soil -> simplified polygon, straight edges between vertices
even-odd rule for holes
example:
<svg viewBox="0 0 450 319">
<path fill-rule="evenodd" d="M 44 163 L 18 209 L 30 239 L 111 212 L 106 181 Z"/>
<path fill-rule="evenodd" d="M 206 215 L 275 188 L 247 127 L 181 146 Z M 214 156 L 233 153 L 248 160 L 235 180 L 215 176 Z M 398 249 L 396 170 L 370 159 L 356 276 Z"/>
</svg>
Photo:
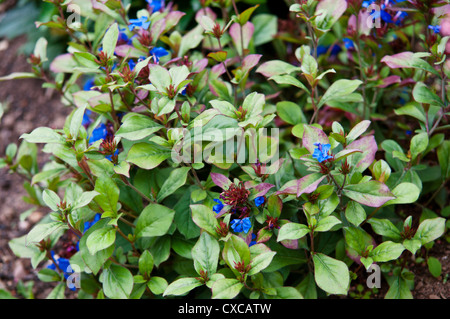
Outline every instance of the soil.
<svg viewBox="0 0 450 319">
<path fill-rule="evenodd" d="M 35 209 L 31 215 L 22 222 L 19 215 L 34 206 L 24 203 L 22 197 L 28 195 L 23 187 L 24 179 L 16 174 L 9 174 L 6 169 L 0 169 L 0 289 L 9 290 L 14 296 L 21 297 L 17 291 L 17 284 L 20 280 L 25 284 L 33 282 L 33 293 L 35 298 L 45 298 L 55 285 L 54 283 L 44 283 L 38 280 L 35 272 L 32 268 L 29 260 L 17 258 L 12 252 L 8 245 L 9 240 L 25 235 L 35 223 L 39 221 L 47 212 L 45 208 Z M 3 115 L 0 119 L 0 157 L 4 157 L 6 148 L 9 143 L 20 144 L 19 137 L 24 133 L 30 133 L 35 127 L 46 126 L 60 129 L 64 124 L 65 118 L 70 110 L 61 103 L 58 93 L 42 88 L 43 81 L 36 79 L 20 79 L 9 81 L 0 82 L 0 101 L 5 109 Z M 13 40 L 0 39 L 0 77 L 15 72 L 31 72 L 31 68 L 27 62 L 27 57 L 18 54 L 18 49 L 27 41 L 24 36 Z M 40 168 L 44 164 L 47 158 L 44 153 L 39 152 L 38 161 Z"/>
<path fill-rule="evenodd" d="M 27 194 L 23 187 L 24 180 L 18 175 L 8 173 L 5 169 L 0 169 L 0 289 L 4 289 L 12 293 L 15 297 L 24 298 L 19 292 L 17 286 L 20 281 L 26 284 L 33 283 L 33 296 L 38 299 L 45 298 L 56 284 L 40 282 L 28 259 L 17 258 L 12 252 L 8 245 L 9 240 L 26 234 L 47 212 L 44 208 L 35 209 L 32 214 L 21 222 L 20 216 L 22 212 L 34 207 L 25 203 L 21 198 Z M 59 95 L 55 92 L 41 88 L 42 81 L 35 79 L 23 79 L 4 82 L 0 82 L 0 102 L 8 106 L 0 120 L 0 157 L 4 157 L 6 146 L 12 142 L 19 143 L 20 134 L 31 132 L 36 127 L 45 126 L 56 128 L 61 128 L 70 110 L 62 105 Z M 450 275 L 450 246 L 443 237 L 438 240 L 428 254 L 437 258 L 442 263 L 442 275 L 438 278 L 433 277 L 428 270 L 426 263 L 414 263 L 408 265 L 415 275 L 415 288 L 412 295 L 417 299 L 450 299 L 450 285 L 447 280 Z M 0 77 L 14 72 L 30 72 L 31 68 L 26 61 L 26 57 L 17 53 L 18 49 L 25 43 L 26 39 L 23 37 L 12 40 L 0 39 Z M 38 161 L 40 166 L 44 164 L 47 158 L 41 151 Z M 383 298 L 385 291 L 381 291 L 372 298 Z"/>
</svg>

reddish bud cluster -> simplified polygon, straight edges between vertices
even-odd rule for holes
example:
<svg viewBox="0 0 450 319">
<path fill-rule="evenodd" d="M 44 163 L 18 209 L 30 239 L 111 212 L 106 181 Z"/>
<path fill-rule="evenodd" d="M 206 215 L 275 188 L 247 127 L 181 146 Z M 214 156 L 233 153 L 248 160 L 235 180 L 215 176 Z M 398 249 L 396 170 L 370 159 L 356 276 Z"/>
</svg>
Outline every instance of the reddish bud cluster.
<svg viewBox="0 0 450 319">
<path fill-rule="evenodd" d="M 231 184 L 229 188 L 221 193 L 220 197 L 224 202 L 224 204 L 231 206 L 233 210 L 237 211 L 238 209 L 241 213 L 241 217 L 246 217 L 249 213 L 249 209 L 247 205 L 248 196 L 250 195 L 250 191 L 246 189 L 244 183 L 241 181 L 238 186 Z"/>
<path fill-rule="evenodd" d="M 273 218 L 275 217 L 268 216 L 266 220 L 267 226 L 265 226 L 265 228 L 270 230 L 275 229 L 273 228 L 279 229 L 280 227 L 278 223 L 278 218 Z"/>
<path fill-rule="evenodd" d="M 115 152 L 117 148 L 117 144 L 115 141 L 115 140 L 114 136 L 109 135 L 105 137 L 100 145 L 100 148 L 103 149 L 103 150 L 99 152 L 105 155 L 113 155 Z"/>
<path fill-rule="evenodd" d="M 141 45 L 142 45 L 148 48 L 153 45 L 152 44 L 153 40 L 151 35 L 149 31 L 145 30 L 140 30 L 140 31 L 137 38 Z"/>
<path fill-rule="evenodd" d="M 251 268 L 251 265 L 245 265 L 245 262 L 243 261 L 240 262 L 236 263 L 235 264 L 234 268 L 239 272 L 243 274 L 245 274 L 249 272 Z"/>
<path fill-rule="evenodd" d="M 219 236 L 224 237 L 226 237 L 229 231 L 229 228 L 227 224 L 222 221 L 221 221 L 218 227 L 216 227 L 216 232 Z"/>
</svg>

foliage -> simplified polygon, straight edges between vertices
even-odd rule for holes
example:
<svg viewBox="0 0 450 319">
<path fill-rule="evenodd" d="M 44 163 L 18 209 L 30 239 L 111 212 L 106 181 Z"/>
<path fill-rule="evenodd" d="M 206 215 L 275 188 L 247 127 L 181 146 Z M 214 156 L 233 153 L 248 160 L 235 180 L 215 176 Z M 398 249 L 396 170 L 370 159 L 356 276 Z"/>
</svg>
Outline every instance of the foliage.
<svg viewBox="0 0 450 319">
<path fill-rule="evenodd" d="M 0 165 L 26 177 L 27 202 L 48 208 L 49 214 L 25 236 L 11 240 L 10 247 L 18 257 L 30 258 L 42 281 L 61 281 L 48 298 L 63 298 L 71 289 L 80 298 L 169 298 L 180 296 L 200 298 L 321 298 L 332 295 L 368 298 L 372 293 L 363 290 L 370 269 L 378 264 L 384 277 L 385 298 L 411 298 L 414 281 L 407 262 L 414 256 L 422 256 L 448 229 L 448 195 L 446 184 L 450 178 L 450 141 L 447 133 L 449 65 L 446 60 L 448 34 L 447 6 L 441 1 L 387 1 L 380 14 L 380 27 L 369 28 L 364 23 L 371 16 L 367 1 L 348 0 L 297 1 L 280 17 L 270 13 L 270 1 L 203 0 L 191 2 L 191 8 L 179 12 L 177 4 L 150 0 L 138 8 L 122 1 L 50 1 L 60 14 L 73 4 L 80 6 L 80 24 L 68 24 L 69 18 L 63 14 L 36 24 L 68 34 L 67 52 L 49 61 L 49 71 L 45 70 L 47 39 L 39 39 L 29 60 L 34 72 L 6 75 L 1 80 L 29 77 L 45 79 L 44 87 L 61 92 L 62 102 L 73 109 L 63 128 L 40 127 L 21 136 L 21 145 L 10 144 Z M 38 143 L 51 158 L 42 168 L 37 166 Z M 441 275 L 440 263 L 432 256 L 426 260 L 432 275 Z"/>
</svg>

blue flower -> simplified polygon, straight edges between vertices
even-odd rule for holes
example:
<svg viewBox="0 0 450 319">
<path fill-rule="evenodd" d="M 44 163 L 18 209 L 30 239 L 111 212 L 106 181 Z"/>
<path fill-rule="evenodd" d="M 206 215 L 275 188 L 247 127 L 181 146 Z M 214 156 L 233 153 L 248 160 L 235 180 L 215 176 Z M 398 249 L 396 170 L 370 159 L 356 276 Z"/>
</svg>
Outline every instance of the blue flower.
<svg viewBox="0 0 450 319">
<path fill-rule="evenodd" d="M 92 113 L 93 112 L 88 109 L 86 109 L 82 119 L 82 125 L 86 128 L 91 124 L 92 120 L 90 117 L 90 116 Z"/>
<path fill-rule="evenodd" d="M 167 50 L 162 47 L 155 47 L 150 51 L 150 55 L 152 55 L 155 63 L 159 63 L 160 58 L 164 56 L 166 56 L 170 53 Z"/>
<path fill-rule="evenodd" d="M 330 47 L 330 46 L 319 45 L 316 50 L 317 50 L 317 56 L 319 56 L 325 54 L 329 51 Z M 333 45 L 331 48 L 330 56 L 336 56 L 342 49 L 337 45 Z"/>
<path fill-rule="evenodd" d="M 213 210 L 215 213 L 219 213 L 223 208 L 224 206 L 222 202 L 218 199 L 214 199 L 214 201 L 218 204 L 213 206 Z"/>
<path fill-rule="evenodd" d="M 90 89 L 95 85 L 94 80 L 95 80 L 93 76 L 92 78 L 87 79 L 83 86 L 83 90 L 86 91 L 92 90 Z"/>
<path fill-rule="evenodd" d="M 348 50 L 354 49 L 355 48 L 354 43 L 351 39 L 347 38 L 344 38 L 343 40 L 345 48 Z"/>
<path fill-rule="evenodd" d="M 84 227 L 83 232 L 84 233 L 90 228 L 97 222 L 100 220 L 101 216 L 101 214 L 97 213 L 92 221 L 87 221 L 84 223 Z"/>
<path fill-rule="evenodd" d="M 256 237 L 256 235 L 252 233 L 252 240 L 249 244 L 249 248 L 250 247 L 254 245 L 258 243 L 255 241 Z"/>
<path fill-rule="evenodd" d="M 434 33 L 440 33 L 441 27 L 442 26 L 436 25 L 437 26 L 429 25 L 428 28 L 432 30 L 433 30 Z"/>
<path fill-rule="evenodd" d="M 313 143 L 316 147 L 314 150 L 312 157 L 316 159 L 321 163 L 324 161 L 332 158 L 333 157 L 328 154 L 329 150 L 330 152 L 331 146 L 330 144 Z"/>
<path fill-rule="evenodd" d="M 56 271 L 58 267 L 63 273 L 65 279 L 68 279 L 70 275 L 74 272 L 71 267 L 70 264 L 69 260 L 65 258 L 61 258 L 56 259 L 54 251 L 51 251 L 51 255 L 53 263 L 46 268 L 50 269 Z M 77 290 L 76 289 L 75 286 L 69 288 L 73 291 Z"/>
<path fill-rule="evenodd" d="M 130 22 L 128 27 L 130 31 L 132 31 L 136 28 L 141 28 L 147 30 L 149 27 L 151 22 L 147 19 L 149 18 L 145 16 L 141 16 L 140 18 L 136 19 L 130 19 L 129 22 Z"/>
<path fill-rule="evenodd" d="M 262 196 L 255 198 L 255 201 L 254 199 L 256 207 L 258 207 L 263 204 L 264 204 L 265 200 L 266 199 Z"/>
<path fill-rule="evenodd" d="M 102 123 L 99 125 L 93 130 L 91 135 L 89 139 L 89 145 L 90 145 L 99 140 L 106 138 L 107 134 L 107 129 L 105 124 L 103 123 Z"/>
<path fill-rule="evenodd" d="M 120 44 L 127 44 L 131 45 L 132 43 L 132 39 L 128 37 L 128 36 L 125 31 L 126 31 L 126 28 L 119 28 L 119 32 L 118 39 L 117 43 Z"/>
<path fill-rule="evenodd" d="M 149 5 L 152 9 L 153 12 L 160 11 L 163 6 L 165 1 L 163 0 L 146 0 Z"/>
<path fill-rule="evenodd" d="M 251 228 L 252 227 L 251 222 L 249 217 L 245 217 L 247 218 L 239 219 L 234 219 L 232 220 L 230 225 L 233 230 L 234 231 L 238 233 L 242 232 L 247 233 Z"/>
</svg>

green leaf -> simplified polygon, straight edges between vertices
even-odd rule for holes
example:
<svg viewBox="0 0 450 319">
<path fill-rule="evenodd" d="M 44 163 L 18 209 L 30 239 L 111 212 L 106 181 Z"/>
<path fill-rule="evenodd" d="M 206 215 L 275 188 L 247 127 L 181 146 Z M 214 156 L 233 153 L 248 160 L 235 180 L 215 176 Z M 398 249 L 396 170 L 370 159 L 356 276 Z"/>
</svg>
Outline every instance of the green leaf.
<svg viewBox="0 0 450 319">
<path fill-rule="evenodd" d="M 392 222 L 387 219 L 383 219 L 371 218 L 368 222 L 371 226 L 374 232 L 379 235 L 388 237 L 389 238 L 393 240 L 398 241 L 402 238 L 399 230 Z"/>
<path fill-rule="evenodd" d="M 441 172 L 443 179 L 447 179 L 450 178 L 450 141 L 446 140 L 439 146 L 437 150 L 437 154 L 441 170 Z"/>
<path fill-rule="evenodd" d="M 363 120 L 353 127 L 349 133 L 347 134 L 346 139 L 347 144 L 349 144 L 355 140 L 366 131 L 369 127 L 371 123 L 369 120 Z"/>
<path fill-rule="evenodd" d="M 303 237 L 310 232 L 310 230 L 306 225 L 295 223 L 288 223 L 284 225 L 279 229 L 277 240 L 279 242 L 285 240 L 294 240 L 299 239 Z"/>
<path fill-rule="evenodd" d="M 176 280 L 169 285 L 165 290 L 163 294 L 163 297 L 170 295 L 177 295 L 175 296 L 183 295 L 195 288 L 203 285 L 200 281 L 195 278 L 189 278 L 181 278 Z"/>
<path fill-rule="evenodd" d="M 339 98 L 339 101 L 345 102 L 345 98 L 343 101 L 342 99 L 354 92 L 363 82 L 359 80 L 348 80 L 342 79 L 333 83 L 327 90 L 317 105 L 317 108 L 320 108 L 327 103 L 334 100 L 334 99 Z"/>
<path fill-rule="evenodd" d="M 105 227 L 96 230 L 89 235 L 86 242 L 86 245 L 91 255 L 95 255 L 99 251 L 103 250 L 109 247 L 114 244 L 116 237 L 116 229 L 112 227 Z"/>
<path fill-rule="evenodd" d="M 405 279 L 404 280 L 401 276 L 397 276 L 391 284 L 389 289 L 385 296 L 385 299 L 413 299 L 413 297 L 410 290 L 409 289 L 408 284 Z"/>
<path fill-rule="evenodd" d="M 83 192 L 81 195 L 72 206 L 72 210 L 74 210 L 85 206 L 89 204 L 99 193 L 95 191 L 91 191 L 87 192 Z"/>
<path fill-rule="evenodd" d="M 284 121 L 292 125 L 301 124 L 299 123 L 305 122 L 305 117 L 302 111 L 301 110 L 300 106 L 295 103 L 288 101 L 285 101 L 277 103 L 276 108 L 277 106 L 277 113 L 280 118 Z"/>
<path fill-rule="evenodd" d="M 60 283 L 47 295 L 46 299 L 65 299 L 65 295 L 64 295 L 66 284 L 64 283 Z"/>
<path fill-rule="evenodd" d="M 363 207 L 358 203 L 354 201 L 349 201 L 346 208 L 345 212 L 345 216 L 348 221 L 352 224 L 356 226 L 359 226 L 366 218 L 366 213 Z"/>
<path fill-rule="evenodd" d="M 104 219 L 101 219 L 87 230 L 81 238 L 79 244 L 79 249 L 81 253 L 81 257 L 83 261 L 90 270 L 96 275 L 100 270 L 103 266 L 107 259 L 111 256 L 114 251 L 115 246 L 112 245 L 105 249 L 97 252 L 95 255 L 91 255 L 87 246 L 86 242 L 90 235 L 97 230 L 102 229 L 107 226 L 108 220 Z"/>
<path fill-rule="evenodd" d="M 429 142 L 428 135 L 425 131 L 414 136 L 411 140 L 410 147 L 411 155 L 411 159 L 414 160 L 416 159 L 418 155 L 426 150 Z"/>
<path fill-rule="evenodd" d="M 220 247 L 218 241 L 207 233 L 203 232 L 200 237 L 196 244 L 192 249 L 192 257 L 194 261 L 194 266 L 198 274 L 202 271 L 207 272 L 209 276 L 215 274 L 217 270 L 218 260 L 219 262 Z"/>
<path fill-rule="evenodd" d="M 416 101 L 420 103 L 426 104 L 430 104 L 435 105 L 444 106 L 444 105 L 440 97 L 435 93 L 431 91 L 429 87 L 422 82 L 417 82 L 414 88 L 412 93 L 415 100 Z"/>
<path fill-rule="evenodd" d="M 345 227 L 344 230 L 345 241 L 349 248 L 353 249 L 358 255 L 359 256 L 364 255 L 362 254 L 366 251 L 367 241 L 367 236 L 371 237 L 365 231 L 360 228 L 354 227 Z"/>
<path fill-rule="evenodd" d="M 129 298 L 133 288 L 133 276 L 130 271 L 126 268 L 122 266 L 114 264 L 110 264 L 109 268 L 105 268 L 100 278 L 103 285 L 103 291 L 105 295 L 109 298 L 114 299 L 125 299 Z"/>
<path fill-rule="evenodd" d="M 45 189 L 43 192 L 42 197 L 43 200 L 46 205 L 54 211 L 56 212 L 59 211 L 59 205 L 61 201 L 59 197 L 56 193 L 49 189 Z"/>
<path fill-rule="evenodd" d="M 276 253 L 276 252 L 272 251 L 268 251 L 260 254 L 252 258 L 251 263 L 251 268 L 247 275 L 251 276 L 254 275 L 260 272 L 268 267 L 271 263 Z"/>
<path fill-rule="evenodd" d="M 445 230 L 445 219 L 440 217 L 436 217 L 438 218 L 427 219 L 422 222 L 419 226 L 416 233 L 413 238 L 414 239 L 420 240 L 421 244 L 424 245 L 438 238 L 444 234 Z"/>
<path fill-rule="evenodd" d="M 241 262 L 246 265 L 250 265 L 250 251 L 248 245 L 242 238 L 237 236 L 233 234 L 231 237 L 229 237 L 224 246 L 222 253 L 224 259 L 228 265 L 237 276 L 238 274 L 237 269 L 234 269 L 235 264 Z"/>
<path fill-rule="evenodd" d="M 157 204 L 150 204 L 144 208 L 139 217 L 136 224 L 135 234 L 137 238 L 144 237 L 154 237 L 161 236 L 166 234 L 172 224 L 175 212 L 175 211 L 164 206 Z"/>
<path fill-rule="evenodd" d="M 403 244 L 404 247 L 414 255 L 417 251 L 422 246 L 420 240 L 414 239 L 405 239 L 402 244 Z"/>
<path fill-rule="evenodd" d="M 348 291 L 350 279 L 349 272 L 347 265 L 343 262 L 332 258 L 328 256 L 321 253 L 317 253 L 313 255 L 314 267 L 314 272 L 315 280 L 318 286 L 326 292 L 331 294 L 335 294 L 346 295 Z"/>
<path fill-rule="evenodd" d="M 127 156 L 127 161 L 136 165 L 141 168 L 149 170 L 155 168 L 165 160 L 171 157 L 171 149 L 164 147 L 152 142 L 148 143 L 138 143 L 133 145 L 130 149 Z"/>
<path fill-rule="evenodd" d="M 394 204 L 405 204 L 414 203 L 418 199 L 421 192 L 421 191 L 415 184 L 406 182 L 398 185 L 392 190 L 392 194 L 397 198 L 390 200 L 383 205 L 386 206 Z"/>
<path fill-rule="evenodd" d="M 245 285 L 236 279 L 229 279 L 225 278 L 217 281 L 213 284 L 212 289 L 212 298 L 215 299 L 231 299 L 235 297 L 239 294 L 241 290 L 244 286 Z"/>
<path fill-rule="evenodd" d="M 416 68 L 424 70 L 428 72 L 432 73 L 437 76 L 440 76 L 438 72 L 428 63 L 421 58 L 428 57 L 431 53 L 421 52 L 414 53 L 407 51 L 390 56 L 386 56 L 380 61 L 386 63 L 389 67 L 393 69 L 398 68 Z"/>
<path fill-rule="evenodd" d="M 10 74 L 9 75 L 0 77 L 0 81 L 5 81 L 15 79 L 20 79 L 33 78 L 37 78 L 37 77 L 34 73 L 24 72 L 14 72 Z"/>
<path fill-rule="evenodd" d="M 171 172 L 169 176 L 161 187 L 160 191 L 158 192 L 157 199 L 156 197 L 157 202 L 161 202 L 163 199 L 172 194 L 179 188 L 185 184 L 186 182 L 187 175 L 189 171 L 189 167 L 181 167 L 171 171 Z"/>
<path fill-rule="evenodd" d="M 30 143 L 64 143 L 65 139 L 59 134 L 52 129 L 47 127 L 38 127 L 28 134 L 26 133 L 21 135 L 20 138 L 26 139 L 25 140 Z"/>
<path fill-rule="evenodd" d="M 373 249 L 369 254 L 369 255 L 373 260 L 375 262 L 385 262 L 396 259 L 401 255 L 404 250 L 404 248 L 402 244 L 396 243 L 389 241 L 387 241 L 382 243 Z"/>
<path fill-rule="evenodd" d="M 278 20 L 275 15 L 267 14 L 258 14 L 250 21 L 254 24 L 253 45 L 258 46 L 272 41 L 277 33 L 278 31 Z"/>
<path fill-rule="evenodd" d="M 143 275 L 149 277 L 154 265 L 154 262 L 152 254 L 147 250 L 145 250 L 141 255 L 139 259 L 138 265 L 139 267 L 139 272 Z"/>
<path fill-rule="evenodd" d="M 192 212 L 192 218 L 195 224 L 202 229 L 206 231 L 211 235 L 215 237 L 217 236 L 216 229 L 219 225 L 214 212 L 208 206 L 197 204 L 199 205 L 190 205 Z"/>
<path fill-rule="evenodd" d="M 328 231 L 336 225 L 341 224 L 341 222 L 337 217 L 333 216 L 327 216 L 325 217 L 320 219 L 317 225 L 314 229 L 315 232 L 324 232 Z"/>
<path fill-rule="evenodd" d="M 143 114 L 129 113 L 125 115 L 122 121 L 123 122 L 116 134 L 117 137 L 122 137 L 128 140 L 135 141 L 143 139 L 160 130 L 163 127 L 157 123 L 152 119 L 150 117 Z"/>
<path fill-rule="evenodd" d="M 110 59 L 114 56 L 114 53 L 119 34 L 119 31 L 117 23 L 113 23 L 115 24 L 111 25 L 105 34 L 105 35 L 102 42 L 103 53 L 104 51 Z"/>
<path fill-rule="evenodd" d="M 440 262 L 437 258 L 433 257 L 428 257 L 427 263 L 428 267 L 429 270 L 432 275 L 437 278 L 437 277 L 441 276 L 442 272 L 442 266 Z"/>
<path fill-rule="evenodd" d="M 361 204 L 372 207 L 380 207 L 388 201 L 395 198 L 386 185 L 377 181 L 371 181 L 363 183 L 346 185 L 343 190 L 343 194 L 353 200 Z"/>
<path fill-rule="evenodd" d="M 95 202 L 106 212 L 112 212 L 117 213 L 117 206 L 119 198 L 120 191 L 113 179 L 108 176 L 101 176 L 96 179 L 95 185 L 95 191 L 99 193 L 95 198 Z"/>
<path fill-rule="evenodd" d="M 167 281 L 164 278 L 156 276 L 152 276 L 148 282 L 147 285 L 153 294 L 159 295 L 163 293 L 167 289 L 168 285 Z"/>
<path fill-rule="evenodd" d="M 255 72 L 260 73 L 266 77 L 270 78 L 271 77 L 275 75 L 289 74 L 295 71 L 299 71 L 301 69 L 300 68 L 286 62 L 279 60 L 273 60 L 263 63 Z"/>
<path fill-rule="evenodd" d="M 38 243 L 53 233 L 53 232 L 64 229 L 68 229 L 68 225 L 61 223 L 63 222 L 52 222 L 50 223 L 42 224 L 38 224 L 31 229 L 31 230 L 26 237 L 26 246 L 30 246 L 29 245 Z"/>
</svg>

